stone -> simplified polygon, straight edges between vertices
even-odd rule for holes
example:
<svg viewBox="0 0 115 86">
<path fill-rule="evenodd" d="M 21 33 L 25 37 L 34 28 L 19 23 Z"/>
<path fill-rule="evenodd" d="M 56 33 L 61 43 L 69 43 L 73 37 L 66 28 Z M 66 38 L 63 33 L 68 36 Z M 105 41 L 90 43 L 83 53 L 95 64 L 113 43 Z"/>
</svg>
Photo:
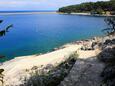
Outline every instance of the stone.
<svg viewBox="0 0 115 86">
<path fill-rule="evenodd" d="M 100 86 L 102 78 L 100 76 L 101 72 L 103 71 L 104 65 L 103 63 L 99 62 L 97 58 L 93 57 L 92 60 L 88 60 L 92 58 L 90 58 L 83 60 L 77 60 L 69 74 L 64 80 L 64 81 L 61 82 L 59 86 Z"/>
<path fill-rule="evenodd" d="M 115 47 L 113 48 L 105 48 L 98 56 L 101 61 L 108 63 L 115 62 Z"/>
</svg>

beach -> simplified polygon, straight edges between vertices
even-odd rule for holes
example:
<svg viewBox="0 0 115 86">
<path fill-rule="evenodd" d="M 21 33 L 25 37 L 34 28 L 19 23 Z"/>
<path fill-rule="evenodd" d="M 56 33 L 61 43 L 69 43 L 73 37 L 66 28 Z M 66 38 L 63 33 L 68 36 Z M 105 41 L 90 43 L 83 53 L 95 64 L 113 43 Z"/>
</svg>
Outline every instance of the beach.
<svg viewBox="0 0 115 86">
<path fill-rule="evenodd" d="M 34 55 L 24 56 L 19 57 L 15 57 L 14 59 L 4 62 L 0 67 L 0 69 L 3 68 L 5 70 L 3 74 L 5 75 L 4 78 L 5 84 L 4 82 L 5 86 L 9 85 L 7 86 L 20 86 L 18 85 L 22 84 L 22 80 L 26 77 L 29 76 L 29 72 L 27 72 L 32 70 L 32 68 L 37 67 L 41 69 L 45 67 L 47 67 L 47 65 L 52 65 L 54 67 L 58 66 L 61 63 L 67 60 L 71 54 L 75 53 L 75 51 L 78 55 L 77 59 L 76 64 L 84 60 L 85 61 L 87 62 L 88 59 L 88 62 L 93 60 L 94 60 L 94 62 L 92 63 L 91 61 L 92 65 L 94 63 L 95 63 L 95 57 L 97 60 L 97 55 L 102 51 L 98 48 L 100 47 L 96 45 L 94 45 L 95 47 L 96 48 L 92 49 L 92 43 L 98 42 L 96 43 L 102 43 L 106 41 L 108 39 L 110 39 L 110 37 L 93 37 L 95 38 L 80 41 L 76 41 L 71 43 L 66 44 L 58 48 L 55 48 L 54 51 L 46 53 L 47 54 L 36 55 L 38 54 Z M 87 49 L 83 49 L 83 47 L 85 48 Z M 100 61 L 99 64 L 101 64 Z M 80 65 L 80 64 L 78 65 L 79 67 Z M 101 66 L 104 67 L 104 65 Z M 77 65 L 75 66 L 77 67 Z M 96 77 L 98 77 L 97 75 Z M 113 40 L 113 37 L 112 38 Z M 100 65 L 99 66 L 100 68 Z M 96 67 L 97 69 L 97 66 Z"/>
<path fill-rule="evenodd" d="M 80 48 L 81 45 L 65 45 L 67 46 L 63 49 L 58 50 L 45 54 L 37 56 L 36 55 L 28 56 L 16 57 L 15 59 L 8 61 L 2 64 L 4 65 L 0 66 L 0 68 L 4 68 L 5 72 L 4 71 L 5 78 L 5 82 L 6 80 L 7 84 L 10 84 L 15 82 L 15 84 L 17 84 L 21 83 L 19 80 L 19 79 L 21 76 L 21 74 L 25 74 L 27 72 L 23 72 L 27 69 L 31 69 L 33 66 L 37 66 L 40 67 L 42 65 L 47 66 L 45 65 L 51 64 L 55 66 L 59 64 L 57 63 L 60 63 L 66 59 L 71 53 L 75 51 L 79 48 Z"/>
<path fill-rule="evenodd" d="M 58 12 L 17 12 L 13 11 L 15 12 L 0 12 L 0 15 L 14 15 L 27 14 L 56 14 Z"/>
<path fill-rule="evenodd" d="M 26 70 L 31 70 L 31 68 L 35 66 L 39 67 L 48 65 L 49 64 L 55 66 L 56 66 L 60 63 L 66 60 L 69 56 L 70 55 L 75 52 L 77 51 L 79 55 L 79 57 L 77 58 L 82 59 L 86 59 L 90 57 L 92 57 L 96 55 L 96 50 L 86 51 L 82 51 L 79 49 L 83 46 L 81 42 L 82 42 L 81 40 L 80 42 L 72 43 L 64 45 L 62 49 L 58 49 L 55 51 L 51 52 L 41 55 L 33 55 L 27 56 L 17 57 L 9 61 L 4 62 L 0 67 L 1 69 L 2 67 L 5 71 L 4 72 L 5 78 L 4 76 L 5 82 L 5 84 L 8 85 L 17 85 L 21 84 L 20 77 L 22 77 L 26 76 L 27 73 Z"/>
</svg>

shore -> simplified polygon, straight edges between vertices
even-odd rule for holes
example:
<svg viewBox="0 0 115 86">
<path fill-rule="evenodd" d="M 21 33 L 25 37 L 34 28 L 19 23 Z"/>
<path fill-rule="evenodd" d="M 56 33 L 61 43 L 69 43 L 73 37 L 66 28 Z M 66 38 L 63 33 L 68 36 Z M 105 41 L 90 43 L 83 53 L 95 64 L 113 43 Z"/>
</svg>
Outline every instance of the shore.
<svg viewBox="0 0 115 86">
<path fill-rule="evenodd" d="M 25 14 L 56 14 L 58 12 L 0 12 L 0 15 L 12 15 Z"/>
<path fill-rule="evenodd" d="M 9 61 L 3 63 L 0 67 L 1 69 L 2 67 L 5 71 L 4 72 L 5 78 L 4 76 L 5 82 L 5 84 L 8 85 L 17 85 L 21 84 L 20 78 L 25 76 L 27 74 L 26 70 L 31 70 L 31 68 L 35 66 L 39 67 L 48 65 L 49 64 L 54 65 L 52 66 L 56 66 L 60 63 L 64 61 L 73 53 L 77 51 L 79 55 L 78 59 L 79 58 L 86 59 L 89 57 L 91 57 L 95 56 L 97 51 L 96 50 L 86 51 L 82 51 L 80 50 L 83 45 L 83 43 L 87 43 L 89 44 L 91 43 L 89 39 L 89 41 L 87 40 L 85 41 L 78 41 L 68 44 L 64 45 L 63 48 L 55 49 L 56 50 L 42 55 L 37 55 L 25 56 L 17 57 Z"/>
<path fill-rule="evenodd" d="M 21 83 L 19 80 L 21 76 L 24 76 L 22 75 L 26 74 L 25 70 L 30 69 L 35 66 L 41 67 L 39 66 L 45 66 L 49 64 L 53 65 L 54 66 L 58 65 L 58 63 L 60 63 L 66 59 L 72 52 L 74 52 L 82 46 L 80 45 L 71 44 L 69 45 L 65 45 L 65 48 L 61 49 L 45 54 L 37 56 L 38 55 L 24 56 L 20 57 L 16 57 L 16 58 L 6 62 L 5 61 L 1 67 L 0 65 L 0 68 L 2 68 L 6 71 L 4 72 L 6 84 L 11 84 L 15 83 L 15 85 L 17 85 Z"/>
<path fill-rule="evenodd" d="M 0 15 L 15 15 L 26 14 L 24 15 L 29 14 L 68 14 L 68 13 L 54 12 L 5 12 L 7 13 L 3 12 L 0 12 Z M 93 15 L 89 13 L 71 13 L 68 15 L 73 15 L 86 16 L 91 16 L 104 17 L 108 17 L 106 16 L 110 17 L 115 16 L 115 15 L 101 15 L 97 14 Z"/>
<path fill-rule="evenodd" d="M 94 57 L 99 53 L 100 53 L 100 49 L 96 47 L 98 47 L 99 46 L 95 46 L 95 49 L 91 49 L 92 46 L 91 45 L 96 42 L 99 43 L 108 39 L 108 38 L 111 39 L 108 37 L 93 37 L 95 38 L 80 41 L 76 41 L 71 43 L 69 43 L 58 48 L 54 49 L 54 51 L 44 54 L 40 55 L 35 55 L 25 56 L 17 57 L 11 60 L 4 62 L 0 67 L 1 70 L 3 68 L 5 70 L 3 74 L 5 75 L 4 77 L 5 85 L 12 86 L 17 86 L 22 83 L 21 79 L 25 77 L 30 73 L 27 71 L 33 69 L 31 68 L 38 66 L 36 67 L 42 68 L 48 66 L 46 65 L 51 65 L 55 67 L 59 65 L 61 63 L 65 61 L 67 60 L 65 59 L 68 59 L 71 54 L 77 52 L 78 56 L 78 59 L 85 59 L 83 60 L 88 59 Z M 84 46 L 88 48 L 87 49 L 83 49 Z"/>
<path fill-rule="evenodd" d="M 91 16 L 104 17 L 108 17 L 106 16 L 110 17 L 115 16 L 115 15 L 103 15 L 95 14 L 93 15 L 89 13 L 71 13 L 68 15 L 73 15 L 86 16 Z M 67 13 L 63 13 L 59 12 L 59 14 L 69 14 Z"/>
</svg>

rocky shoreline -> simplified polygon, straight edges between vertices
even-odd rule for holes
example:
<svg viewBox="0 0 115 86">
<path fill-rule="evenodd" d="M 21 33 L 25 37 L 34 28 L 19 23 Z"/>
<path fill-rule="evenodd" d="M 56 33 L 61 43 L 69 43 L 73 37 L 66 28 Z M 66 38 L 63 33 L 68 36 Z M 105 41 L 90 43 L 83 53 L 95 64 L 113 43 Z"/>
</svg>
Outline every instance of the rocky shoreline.
<svg viewBox="0 0 115 86">
<path fill-rule="evenodd" d="M 57 13 L 62 14 L 73 15 L 86 16 L 90 16 L 103 17 L 111 17 L 115 16 L 115 15 L 105 15 L 93 14 L 95 15 L 88 13 L 63 13 L 59 12 Z"/>
<path fill-rule="evenodd" d="M 77 41 L 67 44 L 58 48 L 56 48 L 51 52 L 44 54 L 38 55 L 24 56 L 20 57 L 16 57 L 16 58 L 9 61 L 3 63 L 0 67 L 1 69 L 2 67 L 5 71 L 4 72 L 5 77 L 4 78 L 5 80 L 5 84 L 10 86 L 15 84 L 16 85 L 17 85 L 21 84 L 20 77 L 22 77 L 28 73 L 26 72 L 24 71 L 26 70 L 30 70 L 32 67 L 37 66 L 37 67 L 44 66 L 44 67 L 49 64 L 53 65 L 54 67 L 58 65 L 62 62 L 66 60 L 73 52 L 77 51 L 78 55 L 79 55 L 78 59 L 84 59 L 84 60 L 88 58 L 97 56 L 101 51 L 107 47 L 109 46 L 106 44 L 110 44 L 107 42 L 111 42 L 107 40 L 113 40 L 114 42 L 115 37 L 111 37 L 105 36 L 107 37 L 93 37 L 95 38 L 85 40 Z"/>
<path fill-rule="evenodd" d="M 83 41 L 78 41 L 66 44 L 60 47 L 55 49 L 51 52 L 49 52 L 45 54 L 35 55 L 27 56 L 17 57 L 9 61 L 4 62 L 0 67 L 1 69 L 2 67 L 5 71 L 4 72 L 5 77 L 4 78 L 7 84 L 11 84 L 15 82 L 15 85 L 20 84 L 18 83 L 22 83 L 19 80 L 19 78 L 23 75 L 27 73 L 23 71 L 27 69 L 31 69 L 34 66 L 38 66 L 50 64 L 55 65 L 55 66 L 62 62 L 72 53 L 81 48 L 81 46 L 85 43 L 89 41 L 87 40 Z"/>
</svg>

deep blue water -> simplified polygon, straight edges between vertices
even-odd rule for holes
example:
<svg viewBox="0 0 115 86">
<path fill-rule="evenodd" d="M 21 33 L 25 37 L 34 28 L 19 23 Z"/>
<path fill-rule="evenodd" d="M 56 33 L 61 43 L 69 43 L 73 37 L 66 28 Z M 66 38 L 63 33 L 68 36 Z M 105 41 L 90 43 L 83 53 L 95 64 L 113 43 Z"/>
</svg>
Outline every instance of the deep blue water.
<svg viewBox="0 0 115 86">
<path fill-rule="evenodd" d="M 105 28 L 104 17 L 100 17 L 84 16 L 70 15 L 52 14 L 22 14 L 18 15 L 1 15 L 0 18 L 1 19 L 5 21 L 0 25 L 0 28 L 3 28 L 10 24 L 13 24 L 13 28 L 10 29 L 8 33 L 6 33 L 6 35 L 2 37 L 0 37 L 0 55 L 4 55 L 5 56 L 9 59 L 11 59 L 17 56 L 31 55 L 34 54 L 44 53 L 52 50 L 53 48 L 58 47 L 66 43 L 87 38 L 90 38 L 94 36 L 102 35 L 102 34 L 101 30 Z"/>
</svg>

